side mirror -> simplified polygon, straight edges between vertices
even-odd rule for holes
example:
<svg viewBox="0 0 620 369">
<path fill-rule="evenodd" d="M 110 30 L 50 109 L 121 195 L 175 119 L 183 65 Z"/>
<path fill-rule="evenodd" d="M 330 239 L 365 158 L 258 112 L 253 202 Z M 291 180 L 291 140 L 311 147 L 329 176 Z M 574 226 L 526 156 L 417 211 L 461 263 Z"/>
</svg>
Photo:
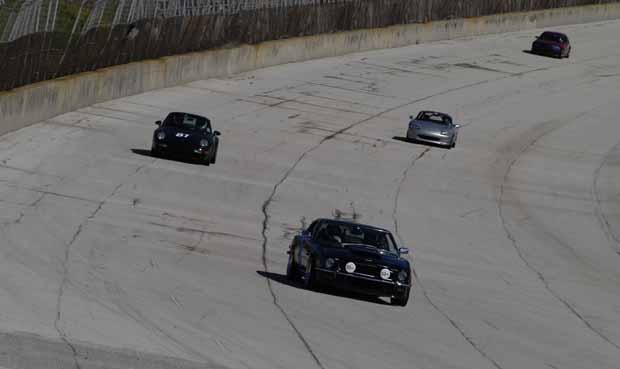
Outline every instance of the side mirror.
<svg viewBox="0 0 620 369">
<path fill-rule="evenodd" d="M 158 126 L 160 126 L 162 122 L 159 120 L 154 123 Z"/>
<path fill-rule="evenodd" d="M 215 132 L 214 130 L 214 134 L 217 136 L 220 136 L 221 134 L 221 132 L 216 130 Z"/>
<path fill-rule="evenodd" d="M 404 254 L 409 254 L 409 249 L 405 247 L 406 248 L 399 248 L 399 254 L 403 255 Z"/>
<path fill-rule="evenodd" d="M 413 116 L 409 116 L 409 119 L 412 120 L 415 118 Z"/>
</svg>

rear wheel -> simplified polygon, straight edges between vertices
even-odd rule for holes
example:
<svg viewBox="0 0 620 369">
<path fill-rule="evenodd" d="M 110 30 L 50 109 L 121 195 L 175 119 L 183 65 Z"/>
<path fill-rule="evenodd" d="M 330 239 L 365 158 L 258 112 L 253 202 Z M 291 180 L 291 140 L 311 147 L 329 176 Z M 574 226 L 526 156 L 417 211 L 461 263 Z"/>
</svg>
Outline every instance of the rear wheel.
<svg viewBox="0 0 620 369">
<path fill-rule="evenodd" d="M 406 291 L 391 298 L 391 301 L 390 301 L 392 305 L 401 306 L 406 306 L 408 302 L 409 298 L 410 291 L 408 288 Z"/>
</svg>

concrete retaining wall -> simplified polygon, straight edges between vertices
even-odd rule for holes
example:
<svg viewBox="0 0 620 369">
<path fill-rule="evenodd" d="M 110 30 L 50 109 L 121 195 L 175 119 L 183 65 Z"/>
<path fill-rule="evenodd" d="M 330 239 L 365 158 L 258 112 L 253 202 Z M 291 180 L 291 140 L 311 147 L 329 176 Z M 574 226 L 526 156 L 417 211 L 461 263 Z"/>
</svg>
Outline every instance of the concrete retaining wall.
<svg viewBox="0 0 620 369">
<path fill-rule="evenodd" d="M 471 36 L 614 19 L 620 18 L 620 2 L 601 5 L 595 5 L 496 15 L 419 24 L 393 26 L 377 29 L 370 29 L 279 40 L 232 48 L 193 53 L 121 65 L 26 86 L 7 92 L 0 92 L 0 134 L 5 133 L 54 116 L 100 102 L 207 78 L 220 77 L 274 65 L 340 55 L 367 50 L 398 47 L 419 43 Z"/>
</svg>

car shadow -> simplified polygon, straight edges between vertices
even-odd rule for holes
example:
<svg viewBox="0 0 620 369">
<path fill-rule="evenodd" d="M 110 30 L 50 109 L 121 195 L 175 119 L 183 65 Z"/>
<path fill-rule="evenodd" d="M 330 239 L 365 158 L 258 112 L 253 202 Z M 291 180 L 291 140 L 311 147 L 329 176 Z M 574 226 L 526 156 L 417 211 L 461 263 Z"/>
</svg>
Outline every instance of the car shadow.
<svg viewBox="0 0 620 369">
<path fill-rule="evenodd" d="M 336 289 L 328 286 L 322 286 L 313 292 L 315 292 L 338 297 L 342 297 L 360 301 L 363 301 L 380 305 L 392 305 L 380 298 Z M 301 282 L 289 281 L 285 275 L 276 273 L 261 271 L 257 271 L 257 274 L 272 281 L 295 288 L 303 289 Z"/>
<path fill-rule="evenodd" d="M 450 148 L 441 145 L 429 143 L 427 142 L 422 142 L 414 140 L 409 139 L 405 137 L 399 136 L 393 136 L 392 139 L 399 141 L 408 143 L 421 146 L 435 147 L 437 148 L 448 149 Z"/>
<path fill-rule="evenodd" d="M 158 159 L 174 161 L 181 162 L 189 164 L 201 165 L 201 163 L 196 161 L 197 160 L 193 160 L 180 156 L 169 155 L 169 156 L 162 157 L 162 156 L 157 157 Z M 148 157 L 154 158 L 156 158 L 152 155 L 150 150 L 140 149 L 131 149 L 131 151 L 135 154 Z"/>
<path fill-rule="evenodd" d="M 530 50 L 522 50 L 522 52 L 527 54 L 543 58 L 555 58 L 553 55 L 549 54 L 550 55 L 544 54 L 534 53 Z"/>
</svg>

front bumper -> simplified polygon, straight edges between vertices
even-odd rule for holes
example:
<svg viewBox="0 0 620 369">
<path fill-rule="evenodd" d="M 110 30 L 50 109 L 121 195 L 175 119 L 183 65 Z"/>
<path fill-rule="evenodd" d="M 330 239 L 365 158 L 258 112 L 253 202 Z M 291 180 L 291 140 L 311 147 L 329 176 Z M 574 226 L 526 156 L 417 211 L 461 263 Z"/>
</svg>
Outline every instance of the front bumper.
<svg viewBox="0 0 620 369">
<path fill-rule="evenodd" d="M 562 51 L 561 47 L 549 45 L 536 45 L 532 47 L 532 53 L 546 55 L 561 55 Z"/>
<path fill-rule="evenodd" d="M 411 128 L 407 132 L 407 139 L 417 141 L 434 144 L 442 146 L 447 146 L 451 145 L 452 141 L 452 136 L 448 135 L 440 135 L 428 133 L 423 133 Z"/>
<path fill-rule="evenodd" d="M 322 268 L 316 268 L 318 282 L 332 286 L 341 289 L 355 292 L 367 295 L 389 297 L 402 294 L 410 289 L 410 285 L 404 283 L 387 280 L 383 280 L 368 276 L 363 275 L 356 273 L 349 273 Z"/>
<path fill-rule="evenodd" d="M 173 145 L 163 142 L 153 141 L 152 148 L 160 152 L 169 154 L 185 156 L 203 156 L 208 153 L 209 147 L 202 147 L 191 145 Z"/>
</svg>

